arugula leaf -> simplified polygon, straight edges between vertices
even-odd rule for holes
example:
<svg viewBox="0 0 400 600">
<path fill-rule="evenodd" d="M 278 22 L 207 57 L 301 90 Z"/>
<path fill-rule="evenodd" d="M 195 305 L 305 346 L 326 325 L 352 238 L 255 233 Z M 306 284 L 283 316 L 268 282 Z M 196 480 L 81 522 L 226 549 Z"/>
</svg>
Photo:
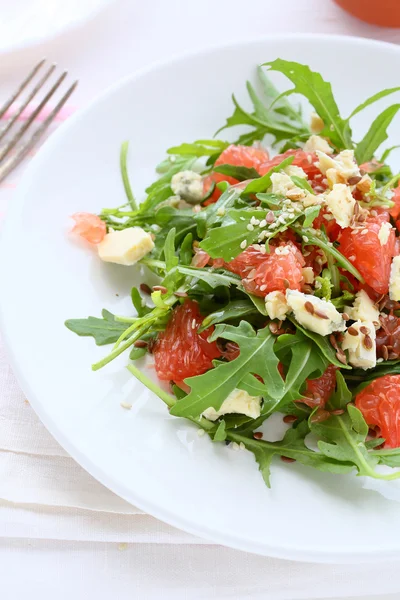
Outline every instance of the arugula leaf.
<svg viewBox="0 0 400 600">
<path fill-rule="evenodd" d="M 311 339 L 319 348 L 324 356 L 326 357 L 329 362 L 342 369 L 351 369 L 350 365 L 345 365 L 340 362 L 336 357 L 336 352 L 330 343 L 328 338 L 320 335 L 316 333 L 302 327 L 293 317 L 289 317 L 289 320 L 294 323 L 297 329 L 307 337 Z"/>
<path fill-rule="evenodd" d="M 263 64 L 271 70 L 281 72 L 293 82 L 294 88 L 282 94 L 286 96 L 294 93 L 298 93 L 306 97 L 314 108 L 325 124 L 325 129 L 320 133 L 324 137 L 328 137 L 337 149 L 352 148 L 351 133 L 346 121 L 341 118 L 340 113 L 332 92 L 331 84 L 325 81 L 318 72 L 314 72 L 307 66 L 302 64 L 281 59 L 277 59 Z"/>
<path fill-rule="evenodd" d="M 172 147 L 167 150 L 167 154 L 198 157 L 211 156 L 217 153 L 219 154 L 230 145 L 228 142 L 212 139 L 214 140 L 198 140 L 192 143 L 182 143 L 181 145 Z"/>
<path fill-rule="evenodd" d="M 183 240 L 181 246 L 179 256 L 179 260 L 182 265 L 190 265 L 192 258 L 193 254 L 192 245 L 193 241 L 193 237 L 192 233 L 188 233 Z"/>
<path fill-rule="evenodd" d="M 175 228 L 169 229 L 169 231 L 165 239 L 164 248 L 164 252 L 163 250 L 166 266 L 166 272 L 170 271 L 178 265 L 179 260 L 175 253 L 175 238 L 176 232 Z"/>
<path fill-rule="evenodd" d="M 386 149 L 379 160 L 380 163 L 385 163 L 391 152 L 399 148 L 400 148 L 400 145 L 395 145 Z"/>
<path fill-rule="evenodd" d="M 291 178 L 294 184 L 298 187 L 302 189 L 307 191 L 312 194 L 315 195 L 315 193 L 313 189 L 306 178 L 297 176 L 291 176 Z M 308 207 L 311 208 L 317 208 L 315 207 Z"/>
<path fill-rule="evenodd" d="M 120 155 L 120 165 L 121 175 L 126 195 L 130 206 L 133 211 L 137 211 L 137 204 L 132 191 L 127 170 L 127 157 L 129 146 L 129 141 L 124 141 L 121 146 Z"/>
<path fill-rule="evenodd" d="M 304 438 L 309 432 L 307 421 L 304 421 L 295 428 L 289 428 L 283 439 L 277 442 L 269 442 L 262 440 L 256 440 L 252 437 L 248 436 L 229 430 L 227 434 L 227 438 L 238 443 L 242 442 L 254 455 L 266 485 L 270 488 L 270 469 L 272 460 L 275 455 L 291 458 L 302 464 L 316 468 L 322 471 L 326 471 L 334 473 L 346 473 L 354 469 L 351 463 L 344 464 L 330 459 L 319 453 L 312 451 L 305 445 Z"/>
<path fill-rule="evenodd" d="M 267 327 L 256 332 L 247 321 L 242 321 L 237 328 L 230 325 L 217 325 L 214 332 L 209 339 L 214 340 L 220 337 L 236 342 L 240 349 L 240 355 L 229 363 L 221 364 L 202 375 L 191 377 L 185 380 L 191 391 L 188 396 L 178 402 L 171 410 L 171 414 L 178 416 L 198 416 L 209 407 L 213 407 L 217 410 L 221 407 L 222 403 L 248 373 L 256 373 L 267 383 L 269 398 L 279 398 L 283 390 L 283 382 L 278 370 L 278 359 L 273 351 L 274 338 Z"/>
<path fill-rule="evenodd" d="M 204 250 L 213 258 L 222 258 L 227 262 L 232 260 L 243 251 L 242 245 L 248 246 L 257 241 L 263 230 L 255 227 L 249 232 L 248 227 L 252 215 L 248 211 L 244 210 L 242 212 L 245 216 L 246 220 L 224 226 L 222 232 L 220 228 L 211 229 L 205 239 L 200 243 L 200 247 Z M 265 218 L 265 213 L 258 212 L 259 218 Z"/>
<path fill-rule="evenodd" d="M 271 178 L 272 174 L 279 172 L 288 166 L 293 163 L 294 157 L 290 156 L 281 161 L 282 162 L 271 169 L 266 174 L 261 177 L 250 182 L 242 192 L 243 195 L 250 194 L 256 194 L 261 192 L 265 192 L 272 185 Z"/>
<path fill-rule="evenodd" d="M 321 206 L 319 205 L 314 205 L 316 206 L 311 206 L 306 208 L 304 212 L 305 218 L 303 222 L 303 227 L 310 227 L 314 221 L 318 216 L 320 212 Z"/>
<path fill-rule="evenodd" d="M 244 299 L 240 300 L 234 300 L 224 307 L 216 311 L 211 313 L 206 317 L 204 319 L 198 331 L 200 332 L 208 328 L 209 326 L 214 325 L 242 317 L 247 317 L 253 314 L 257 314 L 257 311 L 251 301 Z"/>
<path fill-rule="evenodd" d="M 131 351 L 129 355 L 130 360 L 134 360 L 132 361 L 138 360 L 146 355 L 147 351 L 147 348 L 140 348 L 134 347 Z"/>
<path fill-rule="evenodd" d="M 400 87 L 395 87 L 393 88 L 389 88 L 381 91 L 373 95 L 366 100 L 355 108 L 352 112 L 348 119 L 350 119 L 357 114 L 366 108 L 380 99 L 396 92 L 400 91 Z"/>
<path fill-rule="evenodd" d="M 232 177 L 240 181 L 259 178 L 260 176 L 254 168 L 250 168 L 242 166 L 237 166 L 226 164 L 222 164 L 214 167 L 213 171 Z"/>
<path fill-rule="evenodd" d="M 336 260 L 340 266 L 349 272 L 362 283 L 366 283 L 359 272 L 345 256 L 340 253 L 333 245 L 333 244 L 322 239 L 322 237 L 318 237 L 314 231 L 308 228 L 301 228 L 293 226 L 292 228 L 297 234 L 303 238 L 303 243 L 307 244 L 316 245 L 323 249 L 327 254 L 331 254 Z"/>
<path fill-rule="evenodd" d="M 342 295 L 336 298 L 331 299 L 332 304 L 338 309 L 343 308 L 352 304 L 353 300 L 354 302 L 355 295 L 351 293 L 346 290 L 342 291 Z"/>
<path fill-rule="evenodd" d="M 314 295 L 325 300 L 330 301 L 331 299 L 333 285 L 332 284 L 331 278 L 326 275 L 324 276 L 316 276 L 316 280 L 320 285 L 321 287 L 315 289 Z"/>
<path fill-rule="evenodd" d="M 328 407 L 333 410 L 338 409 L 344 409 L 347 405 L 352 399 L 352 395 L 341 372 L 338 370 L 336 373 L 336 387 L 335 391 L 331 396 L 329 400 Z"/>
<path fill-rule="evenodd" d="M 377 473 L 374 468 L 378 463 L 378 457 L 368 451 L 365 445 L 366 437 L 368 433 L 368 427 L 360 411 L 354 406 L 350 404 L 347 407 L 347 413 L 339 416 L 331 416 L 328 420 L 321 422 L 313 422 L 312 415 L 309 420 L 311 432 L 315 433 L 320 439 L 318 443 L 318 447 L 322 454 L 329 458 L 342 462 L 354 464 L 358 471 L 358 475 L 364 475 L 380 479 L 388 479 L 388 476 Z M 396 478 L 391 475 L 390 479 Z M 396 475 L 400 477 L 400 472 Z"/>
<path fill-rule="evenodd" d="M 115 315 L 103 308 L 102 313 L 102 318 L 99 318 L 90 316 L 85 319 L 69 319 L 65 322 L 65 326 L 71 331 L 80 336 L 91 336 L 95 339 L 96 345 L 104 345 L 114 343 L 119 339 L 120 335 L 126 331 L 130 325 L 130 323 L 122 322 L 117 321 Z"/>
<path fill-rule="evenodd" d="M 213 288 L 220 286 L 225 286 L 229 287 L 232 285 L 240 286 L 241 281 L 240 277 L 232 273 L 225 271 L 222 269 L 216 270 L 212 270 L 204 268 L 188 267 L 180 265 L 175 268 L 182 274 L 204 281 Z"/>
<path fill-rule="evenodd" d="M 355 153 L 355 157 L 358 163 L 361 164 L 372 159 L 379 146 L 388 138 L 387 129 L 400 108 L 400 104 L 395 104 L 386 109 L 374 120 L 365 136 L 356 146 Z"/>
<path fill-rule="evenodd" d="M 138 316 L 141 317 L 145 315 L 152 310 L 147 306 L 143 306 L 143 300 L 141 295 L 136 287 L 133 287 L 131 291 L 131 298 L 133 306 L 134 306 Z"/>
<path fill-rule="evenodd" d="M 226 437 L 226 424 L 224 420 L 222 420 L 219 424 L 215 433 L 213 437 L 213 441 L 218 442 L 220 442 L 225 441 Z"/>
</svg>

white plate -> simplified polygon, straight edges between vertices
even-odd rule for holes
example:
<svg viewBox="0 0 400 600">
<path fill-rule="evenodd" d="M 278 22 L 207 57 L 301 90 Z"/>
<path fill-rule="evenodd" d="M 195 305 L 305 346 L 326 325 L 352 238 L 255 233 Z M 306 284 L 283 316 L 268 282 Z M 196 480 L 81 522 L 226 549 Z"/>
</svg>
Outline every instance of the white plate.
<svg viewBox="0 0 400 600">
<path fill-rule="evenodd" d="M 79 210 L 93 211 L 125 202 L 118 165 L 120 141 L 131 139 L 130 173 L 137 195 L 154 177 L 153 169 L 170 145 L 212 135 L 232 111 L 231 91 L 245 99 L 245 79 L 254 77 L 256 64 L 279 57 L 306 62 L 330 79 L 344 115 L 373 92 L 398 85 L 400 47 L 349 37 L 295 36 L 274 37 L 215 49 L 154 66 L 122 81 L 59 130 L 32 161 L 10 212 L 1 243 L 1 299 L 2 325 L 13 366 L 30 402 L 52 434 L 83 467 L 117 494 L 166 522 L 219 543 L 270 556 L 326 562 L 386 559 L 400 553 L 400 506 L 364 489 L 360 478 L 319 473 L 298 464 L 274 463 L 271 490 L 265 487 L 252 456 L 198 437 L 194 426 L 170 417 L 163 404 L 133 379 L 125 368 L 127 356 L 94 374 L 89 365 L 105 353 L 89 338 L 78 338 L 63 326 L 65 318 L 98 315 L 104 306 L 117 314 L 130 310 L 126 296 L 137 277 L 137 270 L 99 263 L 95 255 L 68 240 L 68 215 Z M 400 140 L 400 119 L 391 128 L 390 146 Z M 368 125 L 372 113 L 367 113 L 357 121 L 356 135 Z M 121 400 L 133 400 L 132 411 L 121 409 Z M 280 86 L 287 83 L 278 76 Z"/>
<path fill-rule="evenodd" d="M 55 0 L 0 0 L 0 53 L 12 51 L 28 47 L 54 37 L 76 26 L 97 14 L 102 9 L 114 0 L 69 0 L 62 2 Z"/>
</svg>

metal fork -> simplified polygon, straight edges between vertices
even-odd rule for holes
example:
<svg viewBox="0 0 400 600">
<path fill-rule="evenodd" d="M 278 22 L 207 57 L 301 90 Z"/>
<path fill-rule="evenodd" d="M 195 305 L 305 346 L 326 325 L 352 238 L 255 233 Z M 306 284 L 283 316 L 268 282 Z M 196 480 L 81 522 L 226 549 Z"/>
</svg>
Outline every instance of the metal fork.
<svg viewBox="0 0 400 600">
<path fill-rule="evenodd" d="M 53 63 L 35 83 L 35 79 L 47 59 L 42 59 L 32 70 L 22 82 L 18 88 L 0 109 L 0 121 L 8 110 L 26 89 L 27 94 L 9 120 L 5 122 L 4 128 L 0 130 L 0 182 L 4 180 L 11 171 L 18 166 L 33 147 L 37 144 L 77 86 L 78 81 L 73 82 L 42 123 L 34 129 L 31 127 L 39 114 L 61 85 L 67 76 L 67 71 L 64 71 L 46 93 L 26 120 L 18 128 L 16 125 L 19 117 L 36 95 L 40 92 L 57 67 Z M 22 140 L 28 129 L 31 134 L 28 139 Z M 7 136 L 10 131 L 11 135 Z"/>
</svg>

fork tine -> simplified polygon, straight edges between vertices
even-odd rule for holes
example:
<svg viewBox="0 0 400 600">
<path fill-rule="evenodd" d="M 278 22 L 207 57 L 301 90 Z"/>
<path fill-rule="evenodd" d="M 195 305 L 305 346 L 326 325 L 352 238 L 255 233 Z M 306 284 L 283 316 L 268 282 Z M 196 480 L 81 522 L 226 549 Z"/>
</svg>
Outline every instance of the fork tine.
<svg viewBox="0 0 400 600">
<path fill-rule="evenodd" d="M 4 180 L 7 175 L 21 162 L 28 153 L 37 143 L 42 136 L 53 121 L 58 113 L 67 101 L 77 86 L 79 81 L 75 81 L 70 87 L 54 108 L 28 141 L 17 153 L 0 166 L 0 183 Z"/>
<path fill-rule="evenodd" d="M 0 120 L 6 112 L 17 98 L 20 94 L 30 82 L 42 66 L 46 59 L 44 58 L 37 64 L 23 81 L 20 86 L 15 92 L 5 103 L 0 109 Z"/>
<path fill-rule="evenodd" d="M 17 120 L 29 103 L 35 96 L 45 83 L 56 68 L 56 64 L 53 64 L 44 75 L 37 84 L 20 107 L 18 109 L 9 121 L 4 129 L 0 133 L 0 141 L 1 141 Z"/>
<path fill-rule="evenodd" d="M 34 121 L 38 115 L 49 99 L 50 99 L 61 84 L 67 75 L 67 71 L 64 71 L 40 103 L 32 113 L 29 118 L 19 129 L 15 135 L 0 153 L 0 162 L 5 158 L 10 151 L 17 143 L 22 137 L 27 130 Z"/>
</svg>

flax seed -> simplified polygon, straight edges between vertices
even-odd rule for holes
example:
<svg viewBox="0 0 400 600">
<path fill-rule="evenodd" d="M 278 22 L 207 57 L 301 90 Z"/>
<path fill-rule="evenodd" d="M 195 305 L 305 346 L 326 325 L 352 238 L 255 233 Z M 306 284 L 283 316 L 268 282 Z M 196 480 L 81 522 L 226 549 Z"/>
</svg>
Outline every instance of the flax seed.
<svg viewBox="0 0 400 600">
<path fill-rule="evenodd" d="M 146 294 L 151 295 L 152 291 L 150 287 L 145 283 L 141 283 L 140 286 L 139 285 L 141 291 Z"/>
<path fill-rule="evenodd" d="M 342 319 L 346 321 L 348 321 L 350 318 L 348 314 L 344 312 L 343 314 L 342 312 Z"/>
<path fill-rule="evenodd" d="M 339 350 L 336 338 L 335 337 L 332 333 L 329 338 L 331 344 L 335 350 Z"/>
<path fill-rule="evenodd" d="M 329 317 L 324 313 L 318 310 L 315 310 L 314 312 L 315 316 L 316 316 L 323 319 L 329 319 Z"/>
<path fill-rule="evenodd" d="M 369 350 L 373 348 L 373 342 L 370 336 L 369 335 L 365 335 L 363 342 L 364 347 Z"/>
<path fill-rule="evenodd" d="M 306 301 L 304 305 L 305 310 L 312 315 L 314 314 L 315 310 L 314 311 L 314 306 L 310 301 Z"/>
<path fill-rule="evenodd" d="M 286 279 L 284 279 L 283 282 L 285 288 L 288 289 L 290 286 L 290 282 Z"/>
<path fill-rule="evenodd" d="M 362 177 L 360 176 L 353 176 L 348 179 L 347 183 L 352 186 L 355 185 L 361 181 Z"/>
<path fill-rule="evenodd" d="M 155 286 L 153 286 L 153 291 L 159 291 L 163 294 L 167 293 L 168 290 L 167 289 L 165 286 L 157 285 Z"/>
<path fill-rule="evenodd" d="M 339 350 L 340 351 L 336 352 L 336 358 L 343 364 L 347 364 L 347 361 L 346 356 L 343 351 Z"/>
<path fill-rule="evenodd" d="M 296 461 L 295 460 L 295 459 L 283 456 L 280 457 L 283 462 L 291 463 Z"/>
<path fill-rule="evenodd" d="M 337 416 L 344 414 L 344 410 L 342 409 L 338 409 L 330 412 L 332 413 L 330 414 Z"/>
<path fill-rule="evenodd" d="M 254 438 L 258 440 L 262 439 L 263 437 L 263 432 L 255 432 L 253 435 Z"/>
<path fill-rule="evenodd" d="M 357 329 L 353 327 L 349 327 L 347 330 L 348 333 L 352 336 L 357 336 L 358 334 L 358 333 Z"/>
<path fill-rule="evenodd" d="M 285 415 L 283 418 L 283 422 L 289 424 L 295 422 L 297 419 L 298 418 L 294 415 Z"/>
<path fill-rule="evenodd" d="M 134 347 L 139 348 L 147 348 L 148 344 L 146 341 L 142 340 L 138 340 L 133 343 Z"/>
<path fill-rule="evenodd" d="M 370 330 L 365 326 L 361 326 L 360 328 L 360 332 L 364 334 L 364 335 L 368 335 L 370 332 Z"/>
<path fill-rule="evenodd" d="M 387 346 L 383 345 L 382 348 L 382 352 L 383 358 L 386 362 L 388 360 L 389 354 Z"/>
</svg>

